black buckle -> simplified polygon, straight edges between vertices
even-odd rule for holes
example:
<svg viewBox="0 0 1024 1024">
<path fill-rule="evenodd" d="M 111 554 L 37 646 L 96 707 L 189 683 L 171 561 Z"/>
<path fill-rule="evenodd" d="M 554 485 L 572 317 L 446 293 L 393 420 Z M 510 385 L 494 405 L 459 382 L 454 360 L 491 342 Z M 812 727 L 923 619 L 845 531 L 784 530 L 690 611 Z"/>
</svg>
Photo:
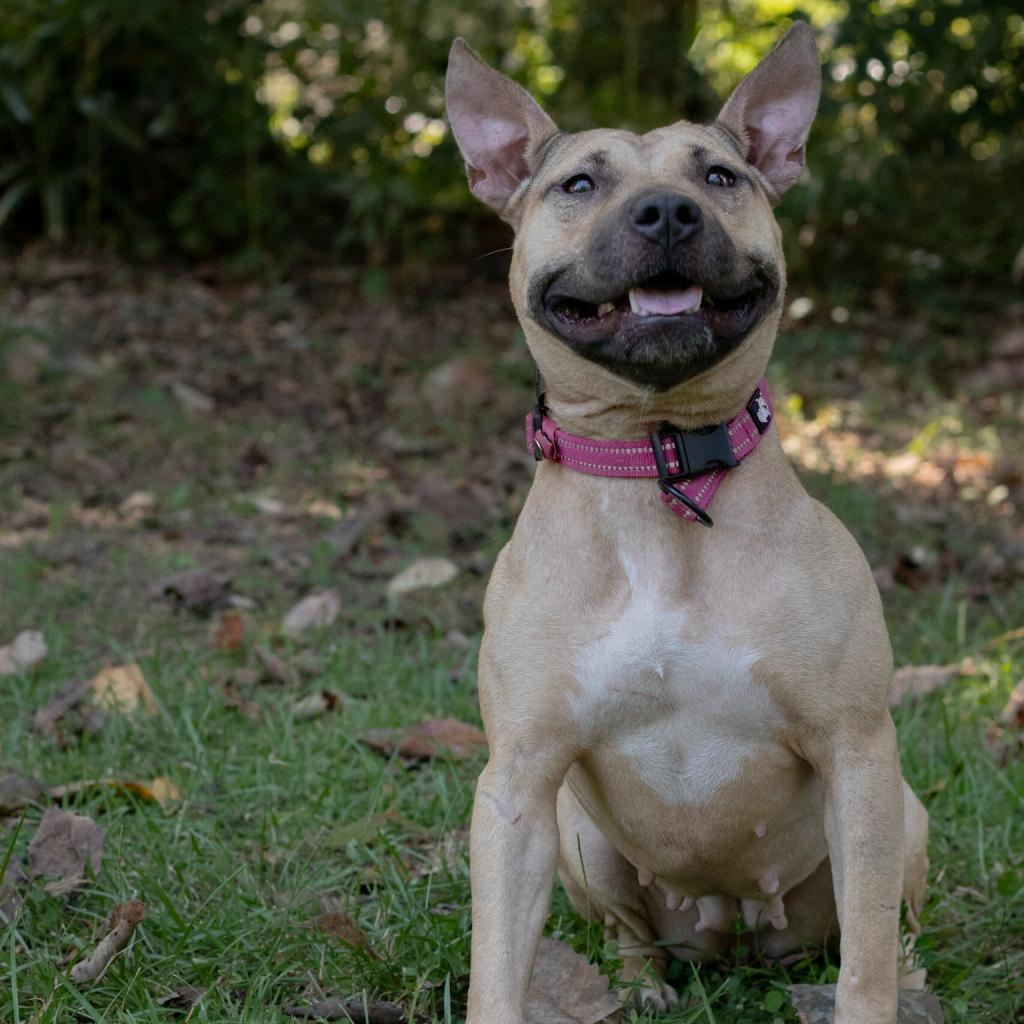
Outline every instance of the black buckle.
<svg viewBox="0 0 1024 1024">
<path fill-rule="evenodd" d="M 771 410 L 759 387 L 754 393 L 746 408 L 759 434 L 763 435 L 770 426 L 772 419 Z"/>
<path fill-rule="evenodd" d="M 650 441 L 658 471 L 658 483 L 662 491 L 682 503 L 703 526 L 713 526 L 713 519 L 675 484 L 712 470 L 734 468 L 739 464 L 733 451 L 725 424 L 694 431 L 684 431 L 668 423 L 664 423 L 650 434 Z M 673 440 L 680 466 L 676 472 L 669 472 L 662 442 L 667 439 Z"/>
</svg>

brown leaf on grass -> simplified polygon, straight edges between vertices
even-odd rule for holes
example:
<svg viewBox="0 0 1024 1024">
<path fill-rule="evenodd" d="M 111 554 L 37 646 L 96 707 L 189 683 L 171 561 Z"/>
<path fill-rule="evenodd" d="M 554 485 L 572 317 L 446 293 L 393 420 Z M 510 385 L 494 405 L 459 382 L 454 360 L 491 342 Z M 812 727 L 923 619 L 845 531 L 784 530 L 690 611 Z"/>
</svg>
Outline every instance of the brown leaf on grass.
<svg viewBox="0 0 1024 1024">
<path fill-rule="evenodd" d="M 257 647 L 256 652 L 256 657 L 266 674 L 274 681 L 290 686 L 296 685 L 300 680 L 299 673 L 286 661 L 265 647 Z"/>
<path fill-rule="evenodd" d="M 241 649 L 244 638 L 244 621 L 241 615 L 236 611 L 226 611 L 215 622 L 211 631 L 211 639 L 214 647 L 221 651 L 234 652 Z"/>
<path fill-rule="evenodd" d="M 907 696 L 916 697 L 924 696 L 944 686 L 961 675 L 970 672 L 970 667 L 967 663 L 946 665 L 928 665 L 906 666 L 896 671 L 890 684 L 889 697 L 889 706 L 898 707 Z"/>
<path fill-rule="evenodd" d="M 328 690 L 321 690 L 303 697 L 292 706 L 291 712 L 294 719 L 301 720 L 313 718 L 341 707 L 342 701 L 340 696 Z"/>
<path fill-rule="evenodd" d="M 836 985 L 790 985 L 788 989 L 792 1004 L 802 1024 L 833 1024 Z M 944 1018 L 939 1001 L 934 994 L 917 990 L 901 989 L 899 993 L 898 1024 L 942 1024 Z"/>
<path fill-rule="evenodd" d="M 49 787 L 48 794 L 55 800 L 62 800 L 70 796 L 95 788 L 109 788 L 133 794 L 147 802 L 156 803 L 162 806 L 181 799 L 181 790 L 173 781 L 164 776 L 159 776 L 147 782 L 112 779 L 96 779 L 80 780 L 70 783 Z"/>
<path fill-rule="evenodd" d="M 195 568 L 176 573 L 166 578 L 158 584 L 157 591 L 172 601 L 177 608 L 188 611 L 200 616 L 206 616 L 229 602 L 231 578 L 224 574 L 216 573 L 204 568 Z"/>
<path fill-rule="evenodd" d="M 106 925 L 106 932 L 92 952 L 84 959 L 72 967 L 70 975 L 73 982 L 81 984 L 98 980 L 112 961 L 128 944 L 135 930 L 144 917 L 145 907 L 141 901 L 134 900 L 116 905 Z"/>
<path fill-rule="evenodd" d="M 356 923 L 350 915 L 343 911 L 335 910 L 322 913 L 312 920 L 308 925 L 315 927 L 330 938 L 336 939 L 344 944 L 354 948 L 363 950 L 369 953 L 373 952 L 366 934 Z"/>
<path fill-rule="evenodd" d="M 361 737 L 362 742 L 386 755 L 397 752 L 400 756 L 410 761 L 420 761 L 448 754 L 457 760 L 470 757 L 486 747 L 487 743 L 485 734 L 475 726 L 450 718 L 434 720 L 427 720 L 409 728 L 385 728 L 370 730 Z"/>
<path fill-rule="evenodd" d="M 94 705 L 106 711 L 111 711 L 127 714 L 141 710 L 150 715 L 156 715 L 158 708 L 155 699 L 138 664 L 132 663 L 119 666 L 105 667 L 90 681 L 89 685 L 93 692 L 92 700 Z"/>
<path fill-rule="evenodd" d="M 53 880 L 44 887 L 47 893 L 56 896 L 72 891 L 84 883 L 86 866 L 95 874 L 99 872 L 103 851 L 103 830 L 88 816 L 55 809 L 47 809 L 28 846 L 28 861 L 29 873 L 34 876 L 43 876 Z"/>
<path fill-rule="evenodd" d="M 256 702 L 246 696 L 236 687 L 230 683 L 226 683 L 220 688 L 225 705 L 238 711 L 251 722 L 258 722 L 262 716 L 262 710 Z"/>
<path fill-rule="evenodd" d="M 391 579 L 387 587 L 388 595 L 394 599 L 424 588 L 435 588 L 445 585 L 456 577 L 459 571 L 455 563 L 446 558 L 423 558 L 415 561 Z"/>
<path fill-rule="evenodd" d="M 312 628 L 323 628 L 331 625 L 338 617 L 341 607 L 340 597 L 336 590 L 328 590 L 308 595 L 289 610 L 282 620 L 282 632 L 290 636 L 297 636 Z"/>
<path fill-rule="evenodd" d="M 357 1021 L 361 1024 L 407 1024 L 410 1020 L 409 1009 L 387 1001 L 378 1001 L 367 1003 L 361 998 L 332 997 L 324 1000 L 315 1001 L 306 1006 L 284 1006 L 283 1011 L 286 1015 L 300 1019 L 315 1020 L 326 1020 Z M 421 1013 L 412 1013 L 411 1020 L 417 1024 L 429 1024 L 431 1018 Z"/>
<path fill-rule="evenodd" d="M 30 805 L 39 804 L 45 799 L 46 791 L 42 784 L 35 780 L 14 774 L 0 775 L 0 816 L 12 814 Z"/>
<path fill-rule="evenodd" d="M 527 1024 L 592 1024 L 617 1018 L 620 1004 L 617 998 L 610 992 L 607 978 L 601 974 L 597 967 L 566 944 L 548 937 L 542 937 L 527 997 L 525 1020 Z"/>
<path fill-rule="evenodd" d="M 43 634 L 36 630 L 24 630 L 18 634 L 12 642 L 0 647 L 0 677 L 18 674 L 34 666 L 46 658 L 48 651 Z"/>
<path fill-rule="evenodd" d="M 19 858 L 12 854 L 6 865 L 6 869 L 0 875 L 0 920 L 12 921 L 22 903 L 19 885 L 27 879 Z M 0 868 L 3 868 L 3 858 L 0 856 Z"/>
<path fill-rule="evenodd" d="M 154 1001 L 160 1006 L 167 1007 L 181 1011 L 189 1011 L 198 1004 L 209 990 L 205 987 L 199 987 L 183 984 L 160 996 Z"/>
<path fill-rule="evenodd" d="M 35 710 L 33 717 L 33 729 L 42 736 L 55 741 L 66 747 L 68 735 L 83 732 L 92 736 L 100 731 L 106 719 L 106 712 L 101 708 L 92 704 L 86 704 L 86 698 L 93 694 L 91 681 L 73 681 L 62 688 L 50 702 Z"/>
</svg>

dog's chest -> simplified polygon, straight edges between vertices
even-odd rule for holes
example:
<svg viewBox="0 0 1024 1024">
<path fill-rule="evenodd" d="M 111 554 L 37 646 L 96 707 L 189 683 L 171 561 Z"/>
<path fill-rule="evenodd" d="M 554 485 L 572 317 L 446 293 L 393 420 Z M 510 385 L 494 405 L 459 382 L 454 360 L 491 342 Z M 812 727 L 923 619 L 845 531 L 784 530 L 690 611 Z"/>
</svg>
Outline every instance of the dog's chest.
<svg viewBox="0 0 1024 1024">
<path fill-rule="evenodd" d="M 624 561 L 629 587 L 626 603 L 601 634 L 585 642 L 575 661 L 575 673 L 580 688 L 571 699 L 573 715 L 596 760 L 623 766 L 670 804 L 691 805 L 705 803 L 723 786 L 737 779 L 751 761 L 777 744 L 784 718 L 765 686 L 757 681 L 755 669 L 760 653 L 707 627 L 695 607 L 672 597 L 663 569 L 648 562 L 645 571 L 627 557 Z"/>
</svg>

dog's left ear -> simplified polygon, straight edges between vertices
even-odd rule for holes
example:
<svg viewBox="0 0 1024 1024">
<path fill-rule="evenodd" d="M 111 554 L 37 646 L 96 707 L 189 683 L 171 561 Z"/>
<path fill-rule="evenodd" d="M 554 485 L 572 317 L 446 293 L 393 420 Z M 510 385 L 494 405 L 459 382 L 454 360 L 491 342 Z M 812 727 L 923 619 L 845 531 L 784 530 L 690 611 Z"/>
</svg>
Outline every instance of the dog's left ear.
<svg viewBox="0 0 1024 1024">
<path fill-rule="evenodd" d="M 541 144 L 558 130 L 553 122 L 526 90 L 482 61 L 462 38 L 457 38 L 452 45 L 446 78 L 446 110 L 456 141 L 465 160 L 471 191 L 509 221 L 516 219 L 513 211 L 509 209 L 509 201 L 522 183 L 532 175 L 534 159 Z"/>
<path fill-rule="evenodd" d="M 768 187 L 773 206 L 800 176 L 805 162 L 805 144 L 817 109 L 821 86 L 821 66 L 812 30 L 806 22 L 796 22 L 774 49 L 740 82 L 721 111 L 716 122 L 730 132 L 744 148 L 747 161 L 758 170 Z"/>
</svg>

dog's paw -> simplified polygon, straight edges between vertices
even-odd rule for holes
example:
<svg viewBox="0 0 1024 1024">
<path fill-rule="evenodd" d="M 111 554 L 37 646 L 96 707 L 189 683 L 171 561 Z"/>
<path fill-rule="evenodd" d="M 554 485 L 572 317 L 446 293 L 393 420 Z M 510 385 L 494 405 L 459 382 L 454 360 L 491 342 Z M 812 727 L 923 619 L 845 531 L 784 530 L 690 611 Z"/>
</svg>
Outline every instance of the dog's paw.
<svg viewBox="0 0 1024 1024">
<path fill-rule="evenodd" d="M 679 1002 L 679 996 L 675 989 L 669 984 L 654 978 L 644 977 L 622 991 L 621 995 L 625 1006 L 631 1006 L 640 1011 L 651 1011 L 662 1013 L 675 1009 Z"/>
</svg>

